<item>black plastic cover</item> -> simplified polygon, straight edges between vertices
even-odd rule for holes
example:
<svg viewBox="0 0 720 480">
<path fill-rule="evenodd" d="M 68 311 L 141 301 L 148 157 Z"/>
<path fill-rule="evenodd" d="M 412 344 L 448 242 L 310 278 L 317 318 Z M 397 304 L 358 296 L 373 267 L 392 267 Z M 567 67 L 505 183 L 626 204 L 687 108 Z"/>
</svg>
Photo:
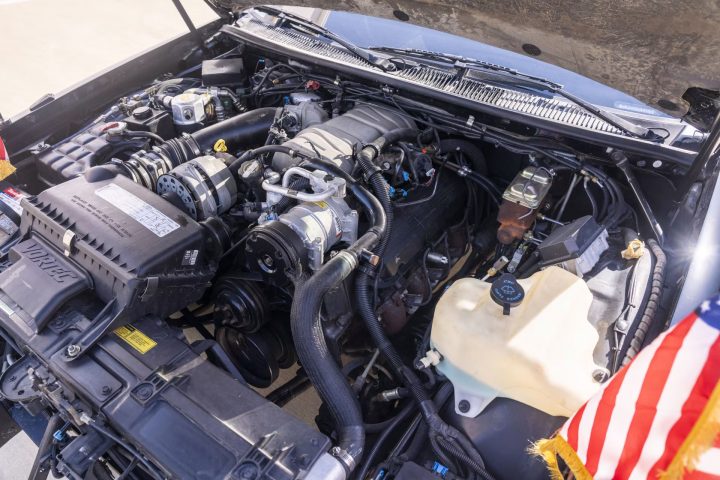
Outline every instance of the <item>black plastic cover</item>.
<svg viewBox="0 0 720 480">
<path fill-rule="evenodd" d="M 0 290 L 29 317 L 26 323 L 35 331 L 39 331 L 61 303 L 86 288 L 92 288 L 97 298 L 105 303 L 114 302 L 114 314 L 122 312 L 129 318 L 152 313 L 164 317 L 200 298 L 216 268 L 216 263 L 206 243 L 203 227 L 161 197 L 104 167 L 96 167 L 81 176 L 44 191 L 35 197 L 22 200 L 24 211 L 20 229 L 24 241 L 12 249 L 11 259 L 16 263 L 0 275 Z"/>
<path fill-rule="evenodd" d="M 61 254 L 50 246 L 41 237 L 33 236 L 11 248 L 10 255 L 11 266 L 0 275 L 0 288 L 28 317 L 24 320 L 33 331 L 39 331 L 63 303 L 92 286 L 92 280 L 86 272 L 63 258 Z"/>
<path fill-rule="evenodd" d="M 4 375 L 0 384 L 0 393 L 17 398 L 16 388 L 35 390 L 22 392 L 29 402 L 36 401 L 46 384 L 52 383 L 54 394 L 47 400 L 61 410 L 80 409 L 100 422 L 106 418 L 105 428 L 113 429 L 126 441 L 140 449 L 168 478 L 189 479 L 238 479 L 251 478 L 273 480 L 301 478 L 332 445 L 328 438 L 231 377 L 202 356 L 202 350 L 187 344 L 180 330 L 155 317 L 147 317 L 130 325 L 133 334 L 124 338 L 115 333 L 108 335 L 76 362 L 69 363 L 62 360 L 62 349 L 72 340 L 73 328 L 86 324 L 90 319 L 78 310 L 88 308 L 87 298 L 66 304 L 41 335 L 16 335 L 30 353 L 20 361 L 11 383 Z M 75 471 L 89 466 L 82 458 L 74 455 L 68 460 Z M 4 311 L 0 310 L 0 325 L 13 325 Z M 20 378 L 28 375 L 28 367 L 35 369 L 35 382 Z M 79 441 L 78 445 L 96 444 L 93 437 Z M 248 477 L 250 470 L 258 475 Z M 31 410 L 32 403 L 23 403 Z"/>
<path fill-rule="evenodd" d="M 106 124 L 102 123 L 80 133 L 60 144 L 46 150 L 38 154 L 36 164 L 39 179 L 48 185 L 54 185 L 81 174 L 93 166 L 103 163 L 112 148 L 107 138 L 107 134 L 101 131 Z"/>
<path fill-rule="evenodd" d="M 485 409 L 474 419 L 458 415 L 454 410 L 454 402 L 448 402 L 443 412 L 443 416 L 451 424 L 466 434 L 483 456 L 487 470 L 498 480 L 548 480 L 547 469 L 542 459 L 529 451 L 533 444 L 542 438 L 550 438 L 559 427 L 567 420 L 563 417 L 554 417 L 524 404 L 510 399 L 498 397 L 491 401 Z"/>
<path fill-rule="evenodd" d="M 204 86 L 220 86 L 240 83 L 244 78 L 244 64 L 242 58 L 230 58 L 228 59 L 222 59 L 206 60 L 202 62 L 202 81 Z"/>
<path fill-rule="evenodd" d="M 437 240 L 448 227 L 462 220 L 463 210 L 467 196 L 467 188 L 461 178 L 444 172 L 437 180 L 437 188 L 433 185 L 415 190 L 406 200 L 407 206 L 399 202 L 394 210 L 393 231 L 384 255 L 383 268 L 380 285 L 382 287 L 393 285 L 399 276 L 404 275 L 417 266 L 425 250 Z M 432 196 L 432 201 L 422 201 Z"/>
<path fill-rule="evenodd" d="M 132 114 L 123 120 L 127 125 L 128 130 L 137 131 L 142 131 L 154 133 L 167 140 L 176 136 L 175 127 L 171 116 L 168 112 L 151 108 L 146 106 L 140 106 L 135 109 Z"/>
<path fill-rule="evenodd" d="M 561 226 L 555 229 L 538 247 L 541 257 L 541 265 L 546 265 L 553 264 L 576 258 L 582 255 L 585 251 L 601 233 L 604 228 L 595 221 L 593 217 L 588 215 L 579 218 L 566 225 Z"/>
</svg>

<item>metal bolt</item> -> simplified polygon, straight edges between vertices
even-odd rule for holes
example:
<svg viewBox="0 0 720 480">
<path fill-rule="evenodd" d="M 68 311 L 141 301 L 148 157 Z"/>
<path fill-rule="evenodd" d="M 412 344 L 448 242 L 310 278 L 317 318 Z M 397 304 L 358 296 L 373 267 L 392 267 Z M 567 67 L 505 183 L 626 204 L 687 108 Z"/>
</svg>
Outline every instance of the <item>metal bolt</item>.
<svg viewBox="0 0 720 480">
<path fill-rule="evenodd" d="M 72 344 L 67 347 L 66 352 L 69 357 L 74 357 L 78 355 L 81 351 L 81 347 L 75 344 Z"/>
<path fill-rule="evenodd" d="M 458 404 L 458 410 L 462 413 L 467 413 L 470 409 L 470 402 L 466 400 L 461 400 Z"/>
<path fill-rule="evenodd" d="M 593 380 L 599 383 L 603 383 L 608 380 L 610 376 L 610 372 L 606 369 L 599 368 L 601 369 L 598 369 L 594 370 L 592 374 Z"/>
<path fill-rule="evenodd" d="M 107 385 L 106 385 L 102 387 L 101 392 L 102 394 L 106 396 L 110 394 L 112 391 L 111 387 Z"/>
<path fill-rule="evenodd" d="M 151 385 L 147 384 L 142 384 L 136 387 L 135 393 L 136 397 L 142 401 L 149 399 L 152 395 L 154 389 Z"/>
<path fill-rule="evenodd" d="M 236 476 L 244 480 L 251 480 L 257 478 L 259 474 L 259 470 L 258 466 L 253 463 L 249 462 L 245 462 L 239 466 L 235 472 Z"/>
</svg>

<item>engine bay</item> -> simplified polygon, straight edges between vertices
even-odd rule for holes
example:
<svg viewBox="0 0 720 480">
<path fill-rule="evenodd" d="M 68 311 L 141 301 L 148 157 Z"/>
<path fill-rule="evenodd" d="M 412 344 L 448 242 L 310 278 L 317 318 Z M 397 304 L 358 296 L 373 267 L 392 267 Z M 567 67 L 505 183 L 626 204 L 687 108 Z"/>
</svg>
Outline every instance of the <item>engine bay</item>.
<svg viewBox="0 0 720 480">
<path fill-rule="evenodd" d="M 29 167 L 0 186 L 0 330 L 5 346 L 0 397 L 49 420 L 45 464 L 53 473 L 71 479 L 98 478 L 361 478 L 547 478 L 542 462 L 527 452 L 533 442 L 548 436 L 635 355 L 663 321 L 658 314 L 666 264 L 661 228 L 640 185 L 661 189 L 669 180 L 664 172 L 647 175 L 637 167 L 648 160 L 599 145 L 570 140 L 504 118 L 486 119 L 382 85 L 375 85 L 251 47 L 236 45 L 178 75 L 166 75 L 115 100 L 102 114 L 34 150 Z M 309 389 L 323 402 L 312 426 L 281 408 Z"/>
</svg>

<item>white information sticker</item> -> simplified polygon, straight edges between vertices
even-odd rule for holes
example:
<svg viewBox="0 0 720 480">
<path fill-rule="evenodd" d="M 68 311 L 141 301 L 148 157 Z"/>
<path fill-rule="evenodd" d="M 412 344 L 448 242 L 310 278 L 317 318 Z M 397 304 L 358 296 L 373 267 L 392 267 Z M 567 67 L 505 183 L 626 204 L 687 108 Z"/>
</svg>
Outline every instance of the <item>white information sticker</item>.
<svg viewBox="0 0 720 480">
<path fill-rule="evenodd" d="M 14 210 L 18 215 L 22 215 L 23 211 L 20 202 L 24 195 L 23 195 L 12 187 L 10 187 L 0 192 L 0 200 Z"/>
<path fill-rule="evenodd" d="M 159 237 L 163 237 L 180 227 L 180 225 L 151 205 L 116 184 L 111 183 L 95 191 L 95 194 L 107 201 L 151 231 Z"/>
</svg>

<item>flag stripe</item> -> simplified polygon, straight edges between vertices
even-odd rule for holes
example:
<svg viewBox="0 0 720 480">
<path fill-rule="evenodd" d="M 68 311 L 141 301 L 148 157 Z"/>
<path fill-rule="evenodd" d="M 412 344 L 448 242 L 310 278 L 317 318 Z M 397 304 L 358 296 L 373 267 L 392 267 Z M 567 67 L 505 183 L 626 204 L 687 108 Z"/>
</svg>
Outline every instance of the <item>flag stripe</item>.
<svg viewBox="0 0 720 480">
<path fill-rule="evenodd" d="M 576 451 L 580 460 L 585 464 L 587 461 L 587 454 L 594 420 L 601 395 L 597 394 L 586 403 L 585 411 L 579 422 L 578 433 L 578 445 Z"/>
<path fill-rule="evenodd" d="M 597 470 L 599 459 L 610 423 L 613 410 L 615 406 L 618 393 L 629 368 L 623 368 L 617 375 L 615 381 L 609 383 L 602 393 L 600 402 L 597 411 L 592 431 L 588 450 L 586 466 L 588 472 L 593 476 Z"/>
<path fill-rule="evenodd" d="M 663 413 L 655 418 L 648 434 L 639 459 L 629 478 L 633 480 L 645 479 L 653 472 L 668 465 L 675 451 L 692 427 L 693 419 L 690 419 L 690 424 L 685 427 L 685 436 L 679 430 L 678 420 L 687 412 L 685 405 L 691 398 L 695 409 L 703 409 L 706 399 L 697 398 L 699 375 L 706 370 L 705 366 L 709 361 L 699 362 L 697 358 L 706 358 L 720 353 L 720 344 L 717 330 L 700 321 L 695 321 L 692 328 L 675 360 L 662 395 L 657 406 L 657 411 Z M 668 450 L 671 444 L 676 446 L 674 450 Z"/>
<path fill-rule="evenodd" d="M 561 433 L 567 440 L 568 444 L 574 449 L 577 450 L 578 438 L 578 433 L 580 421 L 583 415 L 585 408 L 585 403 L 575 414 L 568 422 L 566 422 Z"/>
<path fill-rule="evenodd" d="M 717 383 L 720 372 L 720 340 L 715 329 L 707 326 L 708 334 L 713 333 L 715 340 L 710 350 L 709 355 L 698 346 L 687 350 L 698 349 L 693 352 L 689 352 L 689 356 L 693 354 L 707 358 L 699 375 L 691 361 L 685 371 L 680 373 L 690 380 L 696 380 L 688 397 L 675 417 L 676 421 L 670 425 L 667 435 L 659 436 L 659 440 L 666 439 L 663 448 L 658 449 L 657 459 L 649 470 L 649 474 L 663 470 L 668 467 L 675 454 L 693 427 L 697 419 L 701 414 L 712 391 Z M 703 321 L 696 324 L 706 325 Z"/>
<path fill-rule="evenodd" d="M 632 443 L 632 448 L 624 448 L 621 453 L 619 461 L 614 478 L 628 478 L 638 461 L 647 436 L 656 416 L 658 403 L 662 395 L 674 363 L 694 322 L 688 321 L 678 325 L 671 335 L 666 335 L 652 359 L 635 406 L 635 412 L 627 434 L 627 442 Z"/>
<path fill-rule="evenodd" d="M 632 362 L 625 368 L 626 374 L 620 382 L 616 404 L 609 407 L 613 408 L 610 420 L 606 428 L 606 433 L 600 446 L 600 453 L 593 460 L 598 467 L 589 473 L 599 479 L 612 477 L 620 455 L 625 445 L 629 428 L 634 412 L 634 407 L 642 385 L 642 381 L 645 377 L 651 361 L 663 338 L 655 341 L 643 349 Z"/>
</svg>

